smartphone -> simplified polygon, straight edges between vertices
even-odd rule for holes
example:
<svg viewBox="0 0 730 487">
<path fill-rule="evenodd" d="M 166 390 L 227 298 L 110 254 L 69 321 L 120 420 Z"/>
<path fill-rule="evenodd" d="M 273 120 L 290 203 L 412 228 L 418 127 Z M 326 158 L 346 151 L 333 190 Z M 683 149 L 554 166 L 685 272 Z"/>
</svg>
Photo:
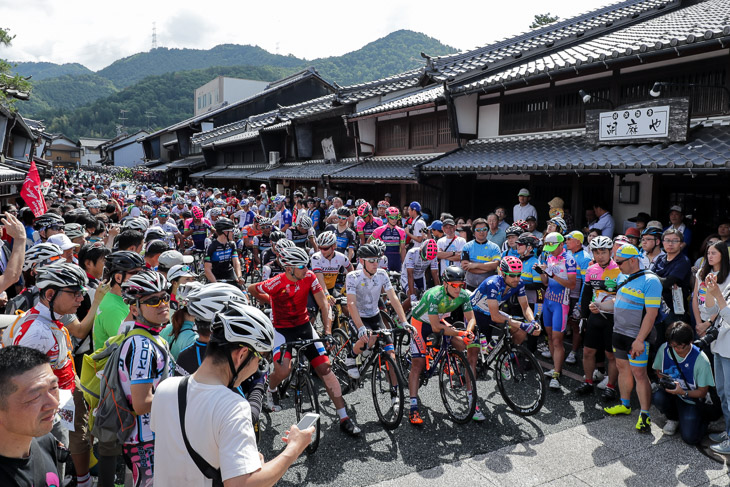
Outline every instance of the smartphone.
<svg viewBox="0 0 730 487">
<path fill-rule="evenodd" d="M 315 424 L 319 420 L 320 416 L 319 414 L 310 412 L 304 415 L 301 419 L 297 425 L 298 429 L 303 430 L 307 429 Z"/>
</svg>

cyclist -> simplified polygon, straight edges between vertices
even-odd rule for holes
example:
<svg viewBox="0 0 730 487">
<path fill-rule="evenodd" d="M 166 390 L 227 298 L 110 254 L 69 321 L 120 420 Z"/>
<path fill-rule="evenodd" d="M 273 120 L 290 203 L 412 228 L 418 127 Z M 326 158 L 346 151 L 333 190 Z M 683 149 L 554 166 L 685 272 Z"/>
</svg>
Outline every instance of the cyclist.
<svg viewBox="0 0 730 487">
<path fill-rule="evenodd" d="M 423 242 L 421 246 L 417 246 L 409 250 L 406 254 L 401 272 L 401 287 L 408 297 L 403 304 L 404 309 L 407 311 L 417 302 L 419 294 L 426 290 L 427 286 L 425 271 L 430 268 L 432 277 L 435 285 L 439 286 L 439 274 L 438 263 L 436 256 L 438 251 L 436 243 L 433 239 L 428 239 Z"/>
<path fill-rule="evenodd" d="M 343 271 L 350 272 L 353 270 L 351 263 L 344 255 L 335 249 L 336 241 L 336 237 L 334 233 L 330 231 L 326 231 L 319 235 L 318 240 L 319 251 L 313 254 L 311 258 L 311 267 L 327 297 L 333 296 L 336 287 L 338 275 Z"/>
<path fill-rule="evenodd" d="M 204 251 L 207 237 L 210 230 L 212 230 L 212 224 L 206 217 L 205 219 L 202 209 L 198 206 L 193 206 L 191 210 L 193 217 L 190 219 L 185 221 L 185 227 L 184 238 L 192 238 L 194 250 Z"/>
<path fill-rule="evenodd" d="M 356 233 L 350 228 L 349 219 L 351 214 L 349 209 L 345 207 L 341 207 L 336 212 L 336 224 L 330 224 L 325 228 L 325 232 L 332 232 L 336 237 L 336 242 L 337 250 L 347 256 L 350 261 L 353 258 L 356 241 Z"/>
<path fill-rule="evenodd" d="M 593 376 L 595 368 L 597 350 L 604 350 L 607 363 L 608 378 L 606 388 L 602 394 L 602 400 L 613 400 L 617 398 L 616 388 L 618 377 L 618 372 L 612 347 L 614 301 L 617 288 L 617 282 L 620 272 L 618 266 L 611 257 L 612 240 L 604 236 L 597 236 L 591 241 L 590 246 L 595 262 L 586 269 L 585 282 L 581 295 L 580 304 L 581 316 L 585 319 L 584 334 L 583 366 L 585 377 L 584 382 L 575 390 L 579 394 L 590 394 L 594 391 Z"/>
<path fill-rule="evenodd" d="M 568 324 L 571 328 L 572 334 L 572 345 L 571 350 L 564 361 L 569 364 L 574 364 L 577 362 L 576 355 L 579 349 L 581 340 L 579 325 L 580 316 L 581 316 L 579 301 L 587 269 L 593 258 L 583 249 L 584 236 L 582 232 L 576 230 L 568 233 L 565 237 L 565 246 L 567 251 L 571 253 L 576 263 L 576 284 L 574 288 L 570 290 L 570 299 L 569 306 L 570 314 L 568 320 Z"/>
<path fill-rule="evenodd" d="M 278 240 L 280 238 L 285 238 L 285 234 L 274 229 L 270 219 L 266 218 L 262 218 L 259 223 L 259 227 L 262 232 L 258 235 L 253 237 L 252 241 L 254 262 L 257 266 L 261 264 L 261 258 L 263 255 L 264 251 L 270 248 L 274 240 Z"/>
<path fill-rule="evenodd" d="M 500 255 L 500 248 L 495 244 L 488 240 L 487 235 L 489 228 L 486 220 L 479 218 L 472 223 L 474 234 L 474 239 L 466 243 L 462 250 L 461 261 L 461 266 L 466 272 L 466 281 L 467 289 L 472 290 L 476 289 L 480 283 L 488 277 L 495 274 L 499 264 Z"/>
<path fill-rule="evenodd" d="M 216 239 L 209 245 L 207 249 L 204 263 L 205 275 L 209 282 L 215 282 L 222 280 L 232 283 L 241 283 L 243 279 L 241 272 L 241 268 L 235 243 L 232 241 L 235 225 L 233 221 L 225 217 L 221 217 L 215 223 Z"/>
<path fill-rule="evenodd" d="M 378 239 L 369 241 L 369 245 L 372 245 L 378 252 L 379 259 L 378 262 L 378 267 L 388 272 L 388 260 L 385 255 L 386 245 L 382 240 L 376 240 Z M 357 270 L 364 269 L 361 261 L 357 266 Z"/>
<path fill-rule="evenodd" d="M 526 232 L 519 236 L 517 242 L 517 247 L 523 264 L 521 278 L 525 287 L 525 291 L 528 301 L 532 307 L 534 316 L 539 316 L 542 311 L 543 297 L 543 293 L 544 287 L 538 273 L 534 271 L 534 266 L 539 263 L 536 253 L 541 241 L 532 233 Z"/>
<path fill-rule="evenodd" d="M 547 332 L 549 343 L 549 349 L 553 359 L 554 369 L 550 372 L 552 378 L 548 386 L 555 391 L 560 389 L 560 377 L 565 356 L 563 339 L 566 328 L 569 311 L 569 302 L 570 290 L 576 286 L 576 267 L 575 260 L 564 248 L 564 238 L 560 233 L 552 232 L 545 237 L 543 252 L 547 257 L 546 264 L 539 264 L 534 267 L 535 271 L 539 273 L 543 284 L 547 287 L 544 300 L 543 313 L 543 323 Z"/>
<path fill-rule="evenodd" d="M 292 213 L 286 208 L 285 203 L 286 199 L 283 195 L 278 195 L 273 198 L 273 204 L 274 208 L 277 212 L 272 219 L 273 224 L 280 228 L 281 231 L 286 232 L 292 224 L 293 218 Z"/>
<path fill-rule="evenodd" d="M 387 210 L 387 223 L 372 232 L 371 239 L 377 239 L 383 241 L 386 245 L 385 255 L 388 259 L 388 271 L 400 272 L 402 269 L 402 263 L 406 255 L 406 250 L 405 246 L 406 240 L 406 234 L 404 230 L 396 225 L 401 217 L 398 208 L 390 206 Z"/>
<path fill-rule="evenodd" d="M 284 272 L 284 268 L 279 260 L 279 252 L 281 248 L 296 246 L 291 240 L 285 239 L 280 239 L 269 249 L 265 251 L 263 257 L 262 276 L 262 280 L 266 280 L 272 277 L 274 277 Z"/>
<path fill-rule="evenodd" d="M 307 214 L 302 214 L 295 225 L 286 230 L 286 238 L 292 241 L 297 246 L 303 248 L 311 248 L 317 251 L 316 233 L 313 227 L 312 219 Z"/>
<path fill-rule="evenodd" d="M 262 282 L 253 284 L 248 287 L 249 293 L 258 300 L 271 305 L 275 330 L 274 353 L 274 371 L 270 378 L 269 388 L 267 392 L 267 406 L 272 411 L 281 411 L 276 388 L 290 372 L 291 353 L 287 351 L 284 357 L 280 358 L 281 345 L 289 341 L 317 339 L 318 335 L 311 325 L 307 304 L 308 295 L 311 292 L 320 308 L 325 335 L 331 335 L 331 322 L 329 316 L 329 305 L 322 288 L 314 273 L 308 269 L 309 257 L 304 249 L 294 247 L 281 249 L 280 260 L 285 268 L 285 273 Z M 322 342 L 316 342 L 302 350 L 317 374 L 325 385 L 328 395 L 334 404 L 340 419 L 340 429 L 351 436 L 358 436 L 361 431 L 347 413 L 339 382 L 332 371 L 328 357 Z"/>
<path fill-rule="evenodd" d="M 160 228 L 164 233 L 162 240 L 166 242 L 171 249 L 175 249 L 182 246 L 182 235 L 176 224 L 173 222 L 168 221 L 170 213 L 168 208 L 164 207 L 159 207 L 156 218 L 151 228 Z"/>
<path fill-rule="evenodd" d="M 23 312 L 27 311 L 37 304 L 40 294 L 39 289 L 35 286 L 37 270 L 46 265 L 56 262 L 64 262 L 62 255 L 63 251 L 56 244 L 45 242 L 30 247 L 25 254 L 25 259 L 22 266 L 22 274 L 25 287 L 19 294 L 8 301 L 6 308 L 5 313 L 13 315 L 19 310 Z"/>
<path fill-rule="evenodd" d="M 441 333 L 453 337 L 451 343 L 458 350 L 463 351 L 466 347 L 463 336 L 470 340 L 474 338 L 470 332 L 458 330 L 441 319 L 453 311 L 459 309 L 463 310 L 465 320 L 469 322 L 473 320 L 474 316 L 470 302 L 470 296 L 464 288 L 466 276 L 464 270 L 455 266 L 449 266 L 441 277 L 442 285 L 436 286 L 427 291 L 412 312 L 411 324 L 413 328 L 410 349 L 412 357 L 412 362 L 408 380 L 410 397 L 410 410 L 409 419 L 411 424 L 417 425 L 424 424 L 418 409 L 418 392 L 420 384 L 420 376 L 426 365 L 426 351 L 425 338 L 432 333 Z M 470 389 L 469 398 L 473 400 Z"/>
<path fill-rule="evenodd" d="M 369 203 L 365 202 L 357 208 L 357 213 L 360 218 L 357 224 L 357 233 L 360 245 L 363 245 L 368 242 L 374 230 L 383 225 L 382 219 L 373 217 L 373 211 L 372 207 Z"/>
<path fill-rule="evenodd" d="M 485 337 L 487 341 L 491 341 L 493 332 L 501 330 L 496 325 L 507 324 L 514 343 L 519 345 L 527 338 L 527 334 L 539 336 L 541 329 L 535 319 L 526 296 L 525 287 L 521 280 L 523 265 L 518 257 L 508 256 L 500 261 L 499 274 L 488 278 L 481 283 L 471 296 L 471 305 L 474 312 L 473 317 L 468 323 L 467 330 L 474 333 L 476 340 L 468 345 L 467 357 L 475 376 L 480 344 L 479 337 Z M 525 322 L 521 323 L 513 319 L 507 314 L 500 312 L 500 307 L 509 300 L 512 296 L 516 296 L 522 311 Z M 486 418 L 477 405 L 473 419 L 476 421 L 484 421 Z"/>
<path fill-rule="evenodd" d="M 346 364 L 348 368 L 348 375 L 354 379 L 359 379 L 360 375 L 356 363 L 355 356 L 374 345 L 377 337 L 370 337 L 370 332 L 385 328 L 380 315 L 379 301 L 381 294 L 385 292 L 399 319 L 402 327 L 407 325 L 406 315 L 396 295 L 386 271 L 379 268 L 380 256 L 380 250 L 372 244 L 365 244 L 358 249 L 357 256 L 361 266 L 356 270 L 348 273 L 346 279 L 347 305 L 350 316 L 351 335 L 356 338 L 356 342 L 348 353 Z M 395 358 L 392 337 L 384 337 L 385 344 L 384 350 Z M 394 388 L 393 393 L 398 392 Z"/>
<path fill-rule="evenodd" d="M 377 206 L 377 210 L 378 214 L 377 216 L 381 221 L 385 221 L 386 219 L 386 212 L 390 205 L 388 201 L 382 200 L 378 202 Z"/>
</svg>

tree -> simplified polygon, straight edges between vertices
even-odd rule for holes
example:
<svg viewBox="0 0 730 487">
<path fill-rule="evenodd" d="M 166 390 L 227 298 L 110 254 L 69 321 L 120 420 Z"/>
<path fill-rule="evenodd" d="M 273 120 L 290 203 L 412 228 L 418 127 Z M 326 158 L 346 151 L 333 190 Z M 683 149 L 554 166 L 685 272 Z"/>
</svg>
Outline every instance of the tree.
<svg viewBox="0 0 730 487">
<path fill-rule="evenodd" d="M 28 99 L 31 86 L 28 80 L 16 73 L 12 73 L 12 66 L 6 61 L 0 58 L 0 105 L 12 108 L 13 103 L 18 99 Z M 0 46 L 9 46 L 15 36 L 11 36 L 8 29 L 0 28 Z"/>
<path fill-rule="evenodd" d="M 538 14 L 534 15 L 534 22 L 530 25 L 530 29 L 534 29 L 550 24 L 559 20 L 559 16 L 551 16 L 549 12 L 545 14 Z"/>
</svg>

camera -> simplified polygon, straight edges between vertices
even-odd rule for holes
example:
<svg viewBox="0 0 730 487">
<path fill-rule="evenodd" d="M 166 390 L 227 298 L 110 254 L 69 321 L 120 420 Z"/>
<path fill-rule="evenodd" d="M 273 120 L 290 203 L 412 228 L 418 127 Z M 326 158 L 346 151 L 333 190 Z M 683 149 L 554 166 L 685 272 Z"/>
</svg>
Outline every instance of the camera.
<svg viewBox="0 0 730 487">
<path fill-rule="evenodd" d="M 712 342 L 716 340 L 719 334 L 719 328 L 714 324 L 706 330 L 705 335 L 701 338 L 694 341 L 694 345 L 702 349 L 709 349 Z"/>
<path fill-rule="evenodd" d="M 660 377 L 659 381 L 659 385 L 664 389 L 667 390 L 667 389 L 671 390 L 675 389 L 676 386 L 675 381 L 667 377 Z"/>
</svg>

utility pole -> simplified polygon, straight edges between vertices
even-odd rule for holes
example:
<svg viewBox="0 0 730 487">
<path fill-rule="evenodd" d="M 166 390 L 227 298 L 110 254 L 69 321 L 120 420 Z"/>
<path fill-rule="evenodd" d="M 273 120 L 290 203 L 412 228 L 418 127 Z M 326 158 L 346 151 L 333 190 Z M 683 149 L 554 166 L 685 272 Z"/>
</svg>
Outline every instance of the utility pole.
<svg viewBox="0 0 730 487">
<path fill-rule="evenodd" d="M 151 128 L 150 119 L 155 118 L 156 118 L 156 115 L 153 115 L 151 112 L 147 111 L 145 112 L 145 116 L 147 119 L 147 127 L 148 131 L 151 131 Z"/>
<path fill-rule="evenodd" d="M 118 117 L 121 122 L 121 124 L 120 128 L 123 133 L 125 126 L 125 122 L 127 119 L 126 114 L 129 110 L 120 109 L 120 113 L 119 117 Z"/>
<path fill-rule="evenodd" d="M 157 48 L 158 47 L 157 40 L 156 26 L 156 22 L 153 22 L 152 35 L 151 50 L 153 50 Z"/>
</svg>

